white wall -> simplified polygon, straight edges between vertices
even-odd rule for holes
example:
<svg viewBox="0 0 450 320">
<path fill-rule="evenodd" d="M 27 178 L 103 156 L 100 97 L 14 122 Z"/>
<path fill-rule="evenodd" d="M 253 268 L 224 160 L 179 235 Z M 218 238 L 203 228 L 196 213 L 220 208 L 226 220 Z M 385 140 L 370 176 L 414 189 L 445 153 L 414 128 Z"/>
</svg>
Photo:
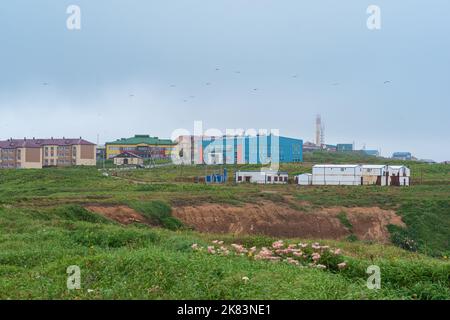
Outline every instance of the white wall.
<svg viewBox="0 0 450 320">
<path fill-rule="evenodd" d="M 284 181 L 285 177 L 287 178 L 289 176 L 286 174 L 278 174 L 274 172 L 259 172 L 257 171 L 253 172 L 238 171 L 235 175 L 235 179 L 236 183 L 245 183 L 246 181 L 246 177 L 250 177 L 250 183 L 269 184 L 285 184 L 288 183 Z M 238 181 L 238 176 L 242 176 L 242 181 Z M 278 177 L 278 181 L 275 181 L 274 177 Z M 271 178 L 269 182 L 268 180 L 269 175 Z M 282 179 L 280 182 L 280 178 Z"/>
<path fill-rule="evenodd" d="M 361 166 L 332 166 L 328 167 L 324 166 L 313 166 L 313 175 L 312 184 L 315 185 L 361 185 L 361 176 L 362 178 Z"/>
<path fill-rule="evenodd" d="M 310 185 L 312 184 L 312 180 L 313 176 L 310 174 L 302 174 L 297 176 L 297 183 L 300 185 Z"/>
</svg>

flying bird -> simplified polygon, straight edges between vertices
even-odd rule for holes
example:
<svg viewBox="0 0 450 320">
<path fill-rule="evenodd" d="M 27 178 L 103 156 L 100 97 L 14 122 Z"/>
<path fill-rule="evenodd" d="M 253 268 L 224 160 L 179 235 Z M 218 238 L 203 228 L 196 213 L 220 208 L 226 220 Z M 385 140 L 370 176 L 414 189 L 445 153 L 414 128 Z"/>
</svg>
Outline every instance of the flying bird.
<svg viewBox="0 0 450 320">
<path fill-rule="evenodd" d="M 206 86 L 212 85 L 210 84 L 212 83 L 208 82 L 204 85 L 208 85 Z"/>
<path fill-rule="evenodd" d="M 338 82 L 334 83 L 331 85 L 336 86 L 340 85 L 340 83 L 336 83 Z"/>
<path fill-rule="evenodd" d="M 43 82 L 42 85 L 47 86 L 50 84 L 46 82 Z"/>
<path fill-rule="evenodd" d="M 387 84 L 392 82 L 389 80 L 385 81 L 384 80 L 384 84 Z"/>
<path fill-rule="evenodd" d="M 171 87 L 177 87 L 173 84 L 171 85 L 169 86 Z"/>
</svg>

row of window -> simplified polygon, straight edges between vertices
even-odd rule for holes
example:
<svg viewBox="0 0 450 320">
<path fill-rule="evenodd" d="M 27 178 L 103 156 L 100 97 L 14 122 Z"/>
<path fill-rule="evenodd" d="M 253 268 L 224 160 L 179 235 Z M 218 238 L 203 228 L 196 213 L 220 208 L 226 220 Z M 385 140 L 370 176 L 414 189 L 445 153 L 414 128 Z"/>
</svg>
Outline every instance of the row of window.
<svg viewBox="0 0 450 320">
<path fill-rule="evenodd" d="M 286 176 L 282 177 L 284 176 L 274 176 L 273 179 L 274 182 L 288 182 L 288 177 Z M 268 176 L 267 179 L 268 182 L 272 182 L 272 176 Z M 238 176 L 238 181 L 242 181 L 243 179 L 243 177 L 242 176 Z"/>
<path fill-rule="evenodd" d="M 286 176 L 282 177 L 282 176 L 279 177 L 277 176 L 274 177 L 274 182 L 279 182 L 277 181 L 284 182 L 282 181 L 286 182 L 288 181 L 288 177 Z M 268 176 L 267 178 L 268 182 L 271 182 L 272 180 L 272 176 Z"/>
<path fill-rule="evenodd" d="M 56 161 L 53 159 L 45 159 L 44 161 L 44 165 L 47 166 L 52 166 L 56 164 L 63 165 L 75 164 L 75 161 L 66 159 L 59 159 Z"/>
<path fill-rule="evenodd" d="M 20 161 L 22 159 L 21 155 L 23 150 L 19 149 L 2 149 L 0 154 L 1 154 L 0 160 L 14 160 L 16 159 Z M 70 151 L 69 147 L 58 147 L 58 154 L 57 152 L 58 157 L 66 157 L 70 156 Z M 54 147 L 45 147 L 45 157 L 49 157 L 49 155 L 53 158 L 55 154 L 54 151 Z M 73 147 L 72 154 L 73 157 L 76 157 L 76 147 Z M 14 153 L 15 151 L 17 151 L 15 156 Z M 50 154 L 49 152 L 50 149 Z"/>
<path fill-rule="evenodd" d="M 17 165 L 14 163 L 2 163 L 0 166 L 0 168 L 16 168 L 16 167 L 20 168 L 20 165 L 15 166 Z"/>
</svg>

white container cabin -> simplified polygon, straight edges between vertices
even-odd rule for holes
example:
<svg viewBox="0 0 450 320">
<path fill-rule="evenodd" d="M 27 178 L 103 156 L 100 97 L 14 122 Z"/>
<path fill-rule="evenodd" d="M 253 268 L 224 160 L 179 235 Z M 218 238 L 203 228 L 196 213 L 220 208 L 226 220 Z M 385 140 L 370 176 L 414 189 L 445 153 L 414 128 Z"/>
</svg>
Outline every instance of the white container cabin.
<svg viewBox="0 0 450 320">
<path fill-rule="evenodd" d="M 235 174 L 235 179 L 236 183 L 248 183 L 269 184 L 288 184 L 288 172 L 270 171 L 237 171 Z"/>
<path fill-rule="evenodd" d="M 305 174 L 301 174 L 295 177 L 297 185 L 312 185 L 313 175 L 310 173 L 303 173 Z"/>
<path fill-rule="evenodd" d="M 377 185 L 384 186 L 388 185 L 388 166 L 386 165 L 362 165 L 362 184 L 365 185 Z"/>
<path fill-rule="evenodd" d="M 410 184 L 410 170 L 408 167 L 401 165 L 389 165 L 387 170 L 388 170 L 389 181 L 388 184 L 392 186 L 409 186 Z"/>
<path fill-rule="evenodd" d="M 312 168 L 313 179 L 312 182 L 313 185 L 362 185 L 362 170 L 360 165 L 348 164 L 326 164 L 324 165 L 314 165 Z"/>
</svg>

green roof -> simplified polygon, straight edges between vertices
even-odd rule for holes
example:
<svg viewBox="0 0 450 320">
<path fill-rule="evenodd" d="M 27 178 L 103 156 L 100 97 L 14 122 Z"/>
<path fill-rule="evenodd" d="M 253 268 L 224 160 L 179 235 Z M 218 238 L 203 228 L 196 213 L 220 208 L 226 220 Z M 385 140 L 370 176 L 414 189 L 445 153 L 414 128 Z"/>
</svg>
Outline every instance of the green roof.
<svg viewBox="0 0 450 320">
<path fill-rule="evenodd" d="M 157 137 L 152 137 L 149 135 L 135 135 L 134 137 L 128 138 L 122 138 L 112 142 L 108 142 L 105 144 L 112 145 L 135 145 L 140 144 L 159 145 L 175 145 L 175 144 L 172 140 L 168 139 L 160 139 Z"/>
</svg>

